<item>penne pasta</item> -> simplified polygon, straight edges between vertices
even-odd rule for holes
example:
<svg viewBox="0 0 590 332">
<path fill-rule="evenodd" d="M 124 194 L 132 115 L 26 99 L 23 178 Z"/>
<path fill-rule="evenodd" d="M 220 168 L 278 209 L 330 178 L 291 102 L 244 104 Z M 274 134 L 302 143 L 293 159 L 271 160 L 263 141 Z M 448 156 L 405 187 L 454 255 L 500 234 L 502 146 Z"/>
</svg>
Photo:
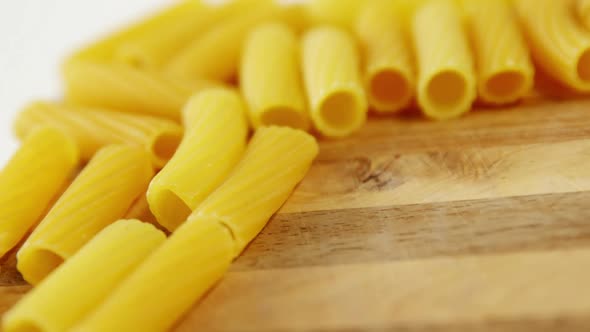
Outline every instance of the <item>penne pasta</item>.
<svg viewBox="0 0 590 332">
<path fill-rule="evenodd" d="M 309 129 L 309 121 L 298 60 L 299 52 L 298 41 L 294 31 L 285 24 L 273 22 L 261 25 L 254 29 L 246 40 L 242 56 L 240 75 L 240 85 L 245 99 L 249 107 L 249 119 L 255 129 L 263 125 L 282 125 L 305 130 Z"/>
<path fill-rule="evenodd" d="M 312 121 L 319 132 L 326 136 L 333 137 L 340 137 L 349 135 L 360 128 L 366 122 L 367 112 L 367 105 L 359 73 L 360 65 L 358 52 L 352 36 L 343 30 L 331 27 L 321 27 L 310 30 L 303 38 L 302 45 L 302 62 L 305 88 L 307 92 L 309 107 Z"/>
<path fill-rule="evenodd" d="M 15 124 L 15 130 L 18 137 L 22 139 L 28 135 L 32 130 L 40 126 L 49 126 L 54 127 L 68 134 L 75 139 L 81 154 L 82 159 L 89 160 L 100 148 L 112 144 L 123 144 L 136 145 L 144 148 L 151 153 L 153 165 L 161 169 L 173 155 L 182 138 L 183 132 L 182 127 L 172 121 L 153 117 L 130 114 L 95 108 L 73 106 L 51 102 L 35 102 L 28 105 L 17 117 Z"/>
<path fill-rule="evenodd" d="M 478 75 L 478 92 L 481 99 L 485 102 L 493 104 L 502 104 L 514 102 L 522 98 L 531 90 L 533 83 L 534 70 L 527 46 L 515 16 L 509 3 L 505 0 L 480 0 L 476 1 L 465 1 L 463 6 L 466 11 L 475 53 Z"/>
<path fill-rule="evenodd" d="M 432 0 L 417 9 L 413 21 L 413 40 L 416 52 L 418 70 L 417 99 L 424 114 L 431 118 L 441 120 L 457 117 L 470 110 L 472 104 L 476 97 L 476 79 L 472 56 L 465 31 L 463 27 L 457 4 L 451 0 Z"/>
<path fill-rule="evenodd" d="M 226 272 L 232 260 L 233 248 L 231 233 L 214 219 L 200 219 L 190 224 L 184 223 L 149 257 L 111 292 L 104 302 L 100 305 L 72 330 L 78 332 L 120 331 L 167 331 L 180 316 Z"/>
<path fill-rule="evenodd" d="M 67 261 L 59 267 L 38 286 L 25 295 L 12 309 L 5 314 L 3 321 L 3 331 L 7 332 L 28 331 L 67 331 L 106 298 L 113 288 L 118 284 L 146 258 L 151 253 L 163 243 L 166 238 L 164 234 L 151 225 L 135 220 L 120 220 L 107 227 L 99 233 Z"/>
<path fill-rule="evenodd" d="M 143 149 L 130 146 L 109 146 L 98 152 L 47 214 L 23 245 L 17 254 L 17 268 L 29 283 L 36 285 L 58 266 L 74 254 L 99 231 L 123 216 L 138 196 L 145 191 L 153 174 L 149 154 Z"/>
<path fill-rule="evenodd" d="M 220 279 L 229 267 L 231 261 L 260 230 L 285 201 L 297 183 L 302 179 L 318 151 L 317 143 L 313 137 L 302 131 L 284 127 L 262 127 L 256 133 L 249 146 L 245 156 L 227 181 L 210 196 L 170 237 L 167 241 L 121 284 L 103 304 L 74 330 L 79 332 L 108 331 L 163 331 L 171 327 L 177 319 L 190 308 L 192 304 Z M 174 273 L 162 273 L 162 271 L 174 271 Z"/>
<path fill-rule="evenodd" d="M 398 112 L 409 105 L 414 95 L 415 76 L 411 51 L 400 19 L 401 13 L 387 2 L 369 2 L 361 12 L 356 25 L 356 32 L 364 52 L 364 80 L 368 99 L 371 106 L 378 112 Z"/>
<path fill-rule="evenodd" d="M 151 210 L 161 225 L 170 231 L 175 230 L 206 197 L 221 183 L 239 160 L 245 148 L 248 131 L 248 126 L 245 116 L 246 111 L 242 100 L 239 94 L 227 89 L 212 89 L 202 92 L 193 97 L 186 107 L 185 113 L 191 113 L 191 124 L 183 141 L 172 159 L 156 176 L 150 184 L 147 197 Z"/>
<path fill-rule="evenodd" d="M 188 79 L 202 78 L 223 81 L 228 80 L 237 73 L 238 65 L 243 42 L 249 31 L 259 23 L 276 16 L 280 10 L 270 1 L 263 0 L 259 1 L 252 1 L 249 9 L 237 13 L 224 20 L 190 43 L 175 57 L 169 62 L 165 71 L 172 76 Z"/>
<path fill-rule="evenodd" d="M 24 140 L 23 144 L 0 173 L 0 258 L 15 247 L 25 236 L 28 231 L 33 228 L 73 174 L 78 164 L 79 155 L 74 141 L 69 137 L 55 129 L 49 128 L 37 128 Z"/>
<path fill-rule="evenodd" d="M 194 13 L 202 12 L 204 6 L 200 0 L 182 0 L 173 5 L 131 25 L 101 39 L 77 51 L 67 59 L 67 62 L 77 61 L 81 60 L 104 63 L 114 60 L 116 54 L 122 46 L 128 43 L 133 42 L 154 34 L 158 35 L 162 29 L 165 30 L 176 25 L 177 22 L 189 20 Z M 168 46 L 179 41 L 163 41 Z"/>
<path fill-rule="evenodd" d="M 328 24 L 331 25 L 335 25 L 341 28 L 353 29 L 357 16 L 364 4 L 369 1 L 357 0 L 311 0 L 306 2 L 307 8 L 313 24 L 320 25 Z"/>
<path fill-rule="evenodd" d="M 143 70 L 120 64 L 96 63 L 85 61 L 73 61 L 65 64 L 63 72 L 66 88 L 66 100 L 70 103 L 76 105 L 109 108 L 127 112 L 144 114 L 172 119 L 179 120 L 182 107 L 188 98 L 193 94 L 204 88 L 215 86 L 217 84 L 204 80 L 173 79 L 155 71 Z"/>
<path fill-rule="evenodd" d="M 302 131 L 285 127 L 270 126 L 258 129 L 250 142 L 243 158 L 226 181 L 205 200 L 193 213 L 188 220 L 200 217 L 214 216 L 230 230 L 236 243 L 236 257 L 247 245 L 262 229 L 271 217 L 282 205 L 307 172 L 318 152 L 318 146 L 314 137 Z"/>
<path fill-rule="evenodd" d="M 535 64 L 540 67 L 543 71 L 567 87 L 582 92 L 590 92 L 590 31 L 583 28 L 576 18 L 570 7 L 571 1 L 539 0 L 513 0 L 514 4 L 530 48 Z"/>
</svg>

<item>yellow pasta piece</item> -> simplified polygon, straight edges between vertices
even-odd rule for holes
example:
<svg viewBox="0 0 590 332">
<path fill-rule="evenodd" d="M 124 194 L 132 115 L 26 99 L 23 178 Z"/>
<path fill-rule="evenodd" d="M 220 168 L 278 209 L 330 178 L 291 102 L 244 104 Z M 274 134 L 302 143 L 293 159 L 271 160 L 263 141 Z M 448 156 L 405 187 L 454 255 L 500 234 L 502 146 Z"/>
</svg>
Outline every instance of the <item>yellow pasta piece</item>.
<svg viewBox="0 0 590 332">
<path fill-rule="evenodd" d="M 163 22 L 156 27 L 127 39 L 121 43 L 115 52 L 114 57 L 117 61 L 138 67 L 155 69 L 159 68 L 170 59 L 189 42 L 205 30 L 209 24 L 209 19 L 215 12 L 211 7 L 196 0 L 183 0 L 176 5 L 169 9 L 166 18 L 175 20 L 168 22 Z"/>
<path fill-rule="evenodd" d="M 581 92 L 590 92 L 590 31 L 584 29 L 577 20 L 571 7 L 571 1 L 539 0 L 514 0 L 514 4 L 530 48 L 535 63 L 546 73 L 566 86 Z"/>
<path fill-rule="evenodd" d="M 199 218 L 190 223 L 184 223 L 167 240 L 118 286 L 104 302 L 72 331 L 83 332 L 124 331 L 166 331 L 227 271 L 233 256 L 233 242 L 230 232 L 214 219 Z"/>
<path fill-rule="evenodd" d="M 351 35 L 342 30 L 331 27 L 321 27 L 310 30 L 303 38 L 302 44 L 304 81 L 309 103 L 311 118 L 316 128 L 325 136 L 338 137 L 349 135 L 360 128 L 366 122 L 367 112 L 367 103 L 360 78 L 360 62 L 357 48 Z"/>
<path fill-rule="evenodd" d="M 285 127 L 278 127 L 272 126 L 259 128 L 250 142 L 243 159 L 239 163 L 228 179 L 215 191 L 194 211 L 189 220 L 204 216 L 214 216 L 231 231 L 236 242 L 236 257 L 246 246 L 262 229 L 270 218 L 282 205 L 307 172 L 318 152 L 318 146 L 314 137 L 302 131 Z"/>
<path fill-rule="evenodd" d="M 121 220 L 107 227 L 91 240 L 66 262 L 59 267 L 38 286 L 32 290 L 5 315 L 3 321 L 3 331 L 7 332 L 28 331 L 40 331 L 53 332 L 66 331 L 78 322 L 107 297 L 113 288 L 118 284 L 146 258 L 151 253 L 164 242 L 166 236 L 151 225 L 135 220 Z"/>
<path fill-rule="evenodd" d="M 67 62 L 81 60 L 88 60 L 96 62 L 108 62 L 114 59 L 121 46 L 127 43 L 132 43 L 143 39 L 147 36 L 157 35 L 160 40 L 161 33 L 162 29 L 167 32 L 180 21 L 186 24 L 190 17 L 204 10 L 204 5 L 198 0 L 183 0 L 176 3 L 176 4 L 158 12 L 130 26 L 116 32 L 79 50 L 69 57 Z M 177 42 L 182 44 L 183 40 L 173 41 L 167 41 L 161 40 L 163 47 L 173 47 Z M 157 47 L 157 45 L 152 44 L 147 47 Z M 166 50 L 154 50 L 157 51 L 167 52 Z"/>
<path fill-rule="evenodd" d="M 163 331 L 171 327 L 175 321 L 224 274 L 233 258 L 253 239 L 285 201 L 295 186 L 304 176 L 318 151 L 317 143 L 313 137 L 302 131 L 284 127 L 262 127 L 256 133 L 249 146 L 245 156 L 229 179 L 208 198 L 171 236 L 167 241 L 121 284 L 101 306 L 74 330 L 79 332 L 110 331 Z M 174 271 L 174 273 L 162 273 L 162 271 Z"/>
<path fill-rule="evenodd" d="M 124 215 L 138 196 L 145 191 L 153 174 L 149 154 L 143 149 L 130 146 L 110 146 L 99 151 L 52 208 L 23 245 L 17 254 L 17 268 L 28 282 L 34 285 L 38 283 L 54 269 L 74 254 L 98 232 Z"/>
<path fill-rule="evenodd" d="M 189 79 L 202 78 L 224 81 L 229 79 L 236 74 L 243 42 L 250 29 L 260 23 L 277 15 L 280 10 L 270 1 L 264 1 L 253 1 L 249 9 L 225 19 L 188 45 L 167 65 L 166 72 L 172 76 Z"/>
<path fill-rule="evenodd" d="M 363 49 L 365 58 L 364 65 L 364 79 L 369 102 L 374 109 L 379 112 L 396 112 L 408 106 L 414 96 L 415 76 L 411 51 L 400 18 L 401 14 L 388 3 L 379 1 L 369 3 L 362 11 L 357 22 L 356 31 Z"/>
<path fill-rule="evenodd" d="M 433 0 L 426 3 L 416 11 L 413 22 L 413 40 L 415 45 L 419 75 L 418 80 L 417 95 L 419 104 L 423 112 L 429 117 L 440 120 L 457 117 L 469 110 L 476 96 L 476 77 L 474 71 L 473 60 L 465 30 L 462 23 L 457 4 L 450 0 Z"/>
<path fill-rule="evenodd" d="M 143 147 L 151 153 L 154 165 L 159 168 L 163 167 L 172 156 L 181 141 L 183 133 L 182 127 L 172 121 L 153 117 L 128 114 L 95 108 L 71 106 L 52 102 L 34 102 L 29 105 L 18 116 L 15 123 L 15 130 L 18 137 L 24 138 L 35 128 L 41 126 L 49 126 L 57 128 L 68 134 L 76 140 L 82 159 L 89 160 L 100 148 L 112 144 L 129 144 Z"/>
<path fill-rule="evenodd" d="M 590 29 L 590 0 L 574 0 L 575 2 L 575 7 L 576 13 L 579 19 L 584 26 L 588 29 Z"/>
<path fill-rule="evenodd" d="M 65 64 L 63 73 L 66 86 L 66 99 L 72 104 L 116 109 L 122 111 L 145 114 L 179 120 L 182 106 L 191 95 L 201 89 L 214 86 L 210 81 L 202 80 L 173 79 L 155 71 L 138 69 L 122 64 L 97 63 L 85 61 L 73 61 Z"/>
<path fill-rule="evenodd" d="M 78 151 L 74 141 L 63 133 L 51 128 L 39 128 L 30 134 L 16 153 L 0 173 L 0 257 L 16 246 L 29 230 L 37 223 L 60 190 L 68 181 L 78 164 Z"/>
<path fill-rule="evenodd" d="M 167 234 L 170 233 L 160 225 L 157 221 L 155 217 L 149 209 L 149 205 L 147 201 L 147 193 L 145 192 L 139 196 L 131 206 L 122 219 L 135 219 L 140 220 L 143 222 L 149 223 L 153 225 Z"/>
<path fill-rule="evenodd" d="M 311 0 L 306 2 L 311 19 L 314 24 L 321 25 L 325 24 L 336 25 L 342 28 L 352 29 L 355 23 L 358 14 L 365 3 L 369 1 L 365 0 Z"/>
<path fill-rule="evenodd" d="M 506 0 L 479 0 L 475 1 L 467 0 L 463 4 L 468 18 L 469 28 L 473 42 L 475 52 L 478 75 L 478 90 L 480 98 L 487 103 L 498 104 L 511 103 L 525 96 L 531 90 L 533 83 L 534 70 L 525 40 L 521 33 L 518 23 L 510 5 Z"/>
<path fill-rule="evenodd" d="M 305 130 L 309 129 L 309 121 L 298 62 L 299 52 L 298 41 L 294 31 L 285 24 L 281 23 L 267 23 L 259 26 L 252 31 L 245 43 L 242 57 L 240 81 L 241 88 L 249 107 L 249 115 L 250 121 L 255 128 L 264 125 L 282 125 Z"/>
<path fill-rule="evenodd" d="M 242 155 L 245 148 L 248 131 L 248 126 L 245 116 L 246 111 L 242 100 L 239 94 L 227 89 L 211 89 L 197 94 L 187 105 L 187 112 L 193 113 L 190 128 L 174 156 L 166 166 L 156 176 L 150 184 L 147 196 L 150 208 L 160 224 L 171 231 L 177 228 L 204 199 L 223 181 Z"/>
</svg>

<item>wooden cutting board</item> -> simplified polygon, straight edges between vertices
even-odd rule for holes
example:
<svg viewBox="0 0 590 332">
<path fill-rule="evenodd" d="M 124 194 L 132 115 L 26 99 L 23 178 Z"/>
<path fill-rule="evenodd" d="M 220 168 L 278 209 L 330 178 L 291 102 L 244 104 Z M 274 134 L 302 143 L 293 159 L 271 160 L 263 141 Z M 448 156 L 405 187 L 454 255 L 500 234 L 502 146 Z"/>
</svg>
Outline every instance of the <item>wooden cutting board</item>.
<svg viewBox="0 0 590 332">
<path fill-rule="evenodd" d="M 322 142 L 320 155 L 308 175 L 290 199 L 243 255 L 235 262 L 227 276 L 176 326 L 176 331 L 390 331 L 590 331 L 590 101 L 580 99 L 566 102 L 534 100 L 519 106 L 490 110 L 478 110 L 459 120 L 446 122 L 430 122 L 414 117 L 372 119 L 360 133 L 347 139 Z M 0 273 L 0 313 L 6 310 L 28 290 L 14 268 L 14 257 L 7 257 Z"/>
</svg>

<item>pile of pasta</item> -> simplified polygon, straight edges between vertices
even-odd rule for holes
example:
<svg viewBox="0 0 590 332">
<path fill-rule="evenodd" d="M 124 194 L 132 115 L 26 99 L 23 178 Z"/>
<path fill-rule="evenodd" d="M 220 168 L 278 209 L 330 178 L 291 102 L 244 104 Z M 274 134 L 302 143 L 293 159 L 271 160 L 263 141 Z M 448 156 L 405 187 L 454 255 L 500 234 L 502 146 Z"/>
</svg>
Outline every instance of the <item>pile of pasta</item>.
<svg viewBox="0 0 590 332">
<path fill-rule="evenodd" d="M 3 331 L 165 331 L 226 273 L 231 263 L 257 235 L 305 175 L 319 151 L 315 136 L 334 138 L 351 135 L 364 125 L 370 108 L 379 113 L 396 113 L 416 105 L 428 117 L 439 120 L 454 118 L 470 110 L 476 100 L 493 105 L 511 104 L 525 97 L 533 87 L 534 77 L 545 77 L 558 88 L 576 92 L 590 92 L 590 0 L 406 0 L 378 1 L 317 0 L 283 6 L 270 0 L 233 0 L 218 6 L 195 0 L 185 0 L 76 52 L 63 63 L 64 99 L 59 101 L 33 101 L 16 118 L 15 131 L 23 144 L 0 174 L 0 256 L 16 251 L 17 267 L 24 279 L 35 287 L 2 318 Z"/>
</svg>

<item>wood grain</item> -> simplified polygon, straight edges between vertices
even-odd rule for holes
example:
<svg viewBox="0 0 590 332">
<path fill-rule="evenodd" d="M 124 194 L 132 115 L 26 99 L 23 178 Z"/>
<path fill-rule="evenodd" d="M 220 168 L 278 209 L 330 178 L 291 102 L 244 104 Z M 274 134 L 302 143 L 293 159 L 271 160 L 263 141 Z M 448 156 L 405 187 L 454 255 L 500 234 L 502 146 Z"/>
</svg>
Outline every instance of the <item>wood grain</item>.
<svg viewBox="0 0 590 332">
<path fill-rule="evenodd" d="M 524 104 L 493 110 L 477 110 L 462 119 L 446 122 L 431 122 L 411 117 L 373 119 L 355 136 L 340 140 L 323 140 L 319 158 L 294 194 L 258 237 L 236 261 L 227 276 L 178 323 L 176 331 L 311 331 L 315 332 L 354 331 L 590 331 L 590 325 L 590 195 L 590 100 L 548 101 L 536 98 Z M 0 263 L 0 314 L 14 304 L 29 288 L 16 272 L 14 254 Z"/>
</svg>

